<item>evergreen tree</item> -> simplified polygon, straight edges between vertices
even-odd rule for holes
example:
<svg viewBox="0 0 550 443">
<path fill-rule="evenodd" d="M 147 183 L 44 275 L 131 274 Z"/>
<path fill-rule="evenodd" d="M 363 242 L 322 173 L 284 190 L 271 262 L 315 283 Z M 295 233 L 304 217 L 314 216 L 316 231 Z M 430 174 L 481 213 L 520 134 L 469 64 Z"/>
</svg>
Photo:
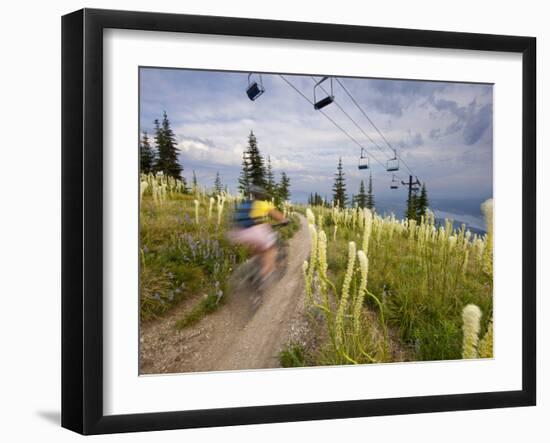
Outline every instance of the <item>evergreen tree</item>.
<svg viewBox="0 0 550 443">
<path fill-rule="evenodd" d="M 338 207 L 343 208 L 346 206 L 347 200 L 345 180 L 345 175 L 343 171 L 342 162 L 341 158 L 339 158 L 337 172 L 335 175 L 335 181 L 333 187 L 333 201 Z"/>
<path fill-rule="evenodd" d="M 405 217 L 408 219 L 412 219 L 416 220 L 417 218 L 417 199 L 416 192 L 412 190 L 409 187 Z"/>
<path fill-rule="evenodd" d="M 421 217 L 425 215 L 425 213 L 429 206 L 428 196 L 427 195 L 427 191 L 425 183 L 423 183 L 420 194 L 417 200 L 416 214 L 416 218 L 419 223 L 421 221 Z"/>
<path fill-rule="evenodd" d="M 197 193 L 198 189 L 198 183 L 196 175 L 195 170 L 193 170 L 192 175 L 192 192 L 193 194 Z"/>
<path fill-rule="evenodd" d="M 309 204 L 313 206 L 323 206 L 324 204 L 323 198 L 316 192 L 314 194 L 310 194 L 308 201 Z"/>
<path fill-rule="evenodd" d="M 279 202 L 283 202 L 289 200 L 290 198 L 290 180 L 284 171 L 281 174 L 281 180 L 278 186 L 277 195 L 279 199 Z"/>
<path fill-rule="evenodd" d="M 223 190 L 223 187 L 220 176 L 219 171 L 217 171 L 215 180 L 214 185 L 215 194 L 220 196 Z"/>
<path fill-rule="evenodd" d="M 264 160 L 260 152 L 256 138 L 252 130 L 249 135 L 248 144 L 246 154 L 248 165 L 248 175 L 250 184 L 263 187 L 266 187 L 266 173 Z"/>
<path fill-rule="evenodd" d="M 155 145 L 157 149 L 157 157 L 153 166 L 153 172 L 158 173 L 156 172 L 160 172 L 159 165 L 159 161 L 158 154 L 159 146 L 164 143 L 164 139 L 159 120 L 155 118 L 154 122 L 155 132 L 154 139 Z"/>
<path fill-rule="evenodd" d="M 249 174 L 249 164 L 247 159 L 246 152 L 244 152 L 243 155 L 242 167 L 240 176 L 238 180 L 239 185 L 238 188 L 241 193 L 247 198 L 248 198 L 250 191 L 250 186 L 251 184 Z"/>
<path fill-rule="evenodd" d="M 271 162 L 270 156 L 269 155 L 267 161 L 266 180 L 265 187 L 267 194 L 271 197 L 276 197 L 277 191 L 277 184 L 276 184 L 274 175 Z"/>
<path fill-rule="evenodd" d="M 359 208 L 363 208 L 367 207 L 367 201 L 368 196 L 365 192 L 365 187 L 364 182 L 365 181 L 361 180 L 359 190 L 359 192 L 355 198 L 354 203 L 356 203 Z"/>
<path fill-rule="evenodd" d="M 144 132 L 142 138 L 140 142 L 140 166 L 141 172 L 147 174 L 153 172 L 153 168 L 155 160 L 155 154 L 153 149 L 149 142 L 149 140 L 147 132 Z"/>
<path fill-rule="evenodd" d="M 178 160 L 179 149 L 177 147 L 176 138 L 174 133 L 171 128 L 166 112 L 164 110 L 162 123 L 159 127 L 159 120 L 155 120 L 155 129 L 156 131 L 155 140 L 157 144 L 158 156 L 156 164 L 156 170 L 163 172 L 164 175 L 173 177 L 173 178 L 182 180 L 185 187 L 185 181 L 182 175 L 183 169 Z"/>
<path fill-rule="evenodd" d="M 372 176 L 372 172 L 369 177 L 368 189 L 367 191 L 366 202 L 365 206 L 369 209 L 374 209 L 375 205 L 374 197 L 373 193 Z"/>
</svg>

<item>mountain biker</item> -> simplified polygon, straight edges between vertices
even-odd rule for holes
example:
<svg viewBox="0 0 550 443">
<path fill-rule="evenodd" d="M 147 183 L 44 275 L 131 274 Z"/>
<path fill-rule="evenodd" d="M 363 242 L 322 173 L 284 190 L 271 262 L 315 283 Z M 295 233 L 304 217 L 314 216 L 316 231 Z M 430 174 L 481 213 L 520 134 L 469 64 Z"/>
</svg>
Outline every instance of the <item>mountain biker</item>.
<svg viewBox="0 0 550 443">
<path fill-rule="evenodd" d="M 237 243 L 243 244 L 250 247 L 254 255 L 259 255 L 261 260 L 261 266 L 260 275 L 262 284 L 267 283 L 272 275 L 275 268 L 277 254 L 276 243 L 276 234 L 267 222 L 270 217 L 283 224 L 287 224 L 290 222 L 284 216 L 271 202 L 267 201 L 267 195 L 264 189 L 258 186 L 252 185 L 250 188 L 250 195 L 249 199 L 241 201 L 236 209 L 234 219 L 237 229 L 230 233 L 230 238 Z"/>
</svg>

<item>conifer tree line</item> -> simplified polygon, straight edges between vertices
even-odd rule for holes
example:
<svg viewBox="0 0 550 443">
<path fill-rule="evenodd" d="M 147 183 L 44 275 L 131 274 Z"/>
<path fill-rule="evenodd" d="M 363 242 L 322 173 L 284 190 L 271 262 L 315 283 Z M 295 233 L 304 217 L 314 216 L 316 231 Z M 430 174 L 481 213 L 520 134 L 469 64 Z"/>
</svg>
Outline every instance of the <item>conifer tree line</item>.
<svg viewBox="0 0 550 443">
<path fill-rule="evenodd" d="M 410 190 L 409 191 L 406 210 L 404 215 L 408 219 L 413 219 L 420 222 L 423 215 L 425 215 L 426 211 L 429 207 L 429 202 L 427 194 L 427 189 L 425 183 L 423 183 L 419 195 L 415 192 Z"/>
<path fill-rule="evenodd" d="M 182 181 L 185 188 L 187 188 L 185 179 L 182 174 L 183 168 L 178 160 L 179 149 L 177 144 L 175 135 L 171 127 L 165 110 L 163 113 L 162 123 L 157 119 L 154 120 L 154 146 L 151 145 L 148 133 L 143 132 L 140 142 L 140 162 L 141 172 L 146 173 L 162 173 L 166 176 L 169 176 Z"/>
<path fill-rule="evenodd" d="M 372 172 L 369 176 L 368 183 L 366 190 L 364 180 L 361 180 L 357 194 L 353 195 L 348 200 L 345 174 L 343 170 L 342 159 L 339 158 L 332 191 L 333 191 L 332 200 L 333 205 L 341 208 L 345 208 L 349 202 L 351 206 L 356 206 L 360 208 L 364 208 L 375 209 L 375 200 L 372 179 Z M 423 183 L 419 195 L 410 189 L 406 204 L 405 217 L 420 222 L 421 218 L 429 207 L 429 202 L 425 183 Z M 328 206 L 328 201 L 322 199 L 318 193 L 311 193 L 308 199 L 308 204 L 313 205 L 324 205 Z"/>
<path fill-rule="evenodd" d="M 148 132 L 143 132 L 140 141 L 140 167 L 142 173 L 160 173 L 183 181 L 185 191 L 189 192 L 183 173 L 183 168 L 178 159 L 179 150 L 177 146 L 176 137 L 172 129 L 166 112 L 164 110 L 162 121 L 154 119 L 154 128 L 153 145 Z M 256 137 L 252 130 L 248 137 L 248 145 L 243 153 L 242 168 L 238 183 L 238 188 L 245 195 L 249 194 L 251 185 L 261 186 L 265 189 L 268 197 L 273 199 L 277 204 L 290 199 L 290 180 L 286 172 L 282 171 L 278 182 L 273 170 L 270 157 L 265 160 L 260 151 Z M 228 189 L 223 183 L 219 171 L 217 171 L 213 186 L 213 194 L 220 194 Z M 193 169 L 191 192 L 195 193 L 199 187 L 196 174 Z"/>
<path fill-rule="evenodd" d="M 268 156 L 266 161 L 260 151 L 255 134 L 251 131 L 248 137 L 248 143 L 243 153 L 240 176 L 238 181 L 239 185 L 239 189 L 245 196 L 249 194 L 252 185 L 264 188 L 269 198 L 274 200 L 277 205 L 282 202 L 290 199 L 290 180 L 286 172 L 282 171 L 280 180 L 277 183 L 275 174 L 273 170 L 270 157 Z"/>
<path fill-rule="evenodd" d="M 314 206 L 323 206 L 327 207 L 331 206 L 326 196 L 324 198 L 319 194 L 316 192 L 314 193 L 310 193 L 309 197 L 308 198 L 308 204 Z"/>
</svg>

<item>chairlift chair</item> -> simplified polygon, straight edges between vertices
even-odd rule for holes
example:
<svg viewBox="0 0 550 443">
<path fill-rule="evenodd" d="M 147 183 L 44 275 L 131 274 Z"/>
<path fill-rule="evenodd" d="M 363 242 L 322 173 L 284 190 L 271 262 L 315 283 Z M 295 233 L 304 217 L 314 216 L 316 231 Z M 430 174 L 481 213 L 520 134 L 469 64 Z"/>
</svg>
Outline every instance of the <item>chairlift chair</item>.
<svg viewBox="0 0 550 443">
<path fill-rule="evenodd" d="M 314 109 L 319 110 L 325 107 L 334 102 L 333 85 L 333 81 L 331 76 L 330 78 L 330 90 L 330 94 L 318 100 L 316 92 L 317 88 L 325 81 L 330 77 L 325 76 L 319 81 L 315 85 L 313 89 L 314 101 Z"/>
<path fill-rule="evenodd" d="M 387 171 L 391 172 L 394 171 L 398 171 L 399 169 L 399 160 L 397 157 L 396 150 L 394 150 L 394 157 L 388 160 L 387 163 Z"/>
<path fill-rule="evenodd" d="M 395 174 L 393 174 L 392 179 L 390 186 L 390 189 L 398 189 L 399 187 L 399 181 L 396 179 Z"/>
<path fill-rule="evenodd" d="M 363 169 L 369 169 L 369 159 L 365 152 L 364 148 L 361 148 L 361 152 L 358 165 L 358 169 L 362 170 Z"/>
<path fill-rule="evenodd" d="M 255 100 L 259 97 L 265 92 L 265 88 L 263 87 L 263 83 L 261 74 L 258 75 L 260 81 L 251 80 L 252 73 L 248 73 L 248 85 L 246 91 L 247 95 L 251 101 Z"/>
</svg>

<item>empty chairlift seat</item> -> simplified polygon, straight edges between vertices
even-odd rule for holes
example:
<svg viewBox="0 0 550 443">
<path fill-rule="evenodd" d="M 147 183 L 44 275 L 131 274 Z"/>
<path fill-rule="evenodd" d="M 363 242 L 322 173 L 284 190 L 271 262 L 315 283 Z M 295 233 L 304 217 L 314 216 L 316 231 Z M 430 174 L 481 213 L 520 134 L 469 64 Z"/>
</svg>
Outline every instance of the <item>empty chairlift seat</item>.
<svg viewBox="0 0 550 443">
<path fill-rule="evenodd" d="M 391 172 L 394 171 L 398 171 L 399 169 L 399 160 L 397 157 L 396 151 L 394 149 L 394 157 L 388 160 L 387 163 L 387 171 Z"/>
<path fill-rule="evenodd" d="M 369 159 L 365 152 L 364 148 L 361 148 L 361 153 L 359 158 L 358 169 L 362 170 L 363 169 L 368 169 L 369 167 Z"/>
<path fill-rule="evenodd" d="M 332 78 L 327 77 L 325 76 L 319 81 L 315 85 L 313 89 L 314 101 L 314 109 L 319 110 L 325 107 L 334 102 L 333 85 Z M 330 80 L 330 93 L 326 92 L 321 85 L 321 84 L 327 80 Z M 325 94 L 319 98 L 318 89 L 319 87 Z"/>
<path fill-rule="evenodd" d="M 398 189 L 399 185 L 399 182 L 396 177 L 395 174 L 393 174 L 392 179 L 390 186 L 390 189 Z"/>
<path fill-rule="evenodd" d="M 260 81 L 256 81 L 252 79 L 253 73 L 248 74 L 248 85 L 246 91 L 247 95 L 250 100 L 254 101 L 259 97 L 265 92 L 265 88 L 263 87 L 263 83 L 261 74 L 258 75 Z"/>
</svg>

